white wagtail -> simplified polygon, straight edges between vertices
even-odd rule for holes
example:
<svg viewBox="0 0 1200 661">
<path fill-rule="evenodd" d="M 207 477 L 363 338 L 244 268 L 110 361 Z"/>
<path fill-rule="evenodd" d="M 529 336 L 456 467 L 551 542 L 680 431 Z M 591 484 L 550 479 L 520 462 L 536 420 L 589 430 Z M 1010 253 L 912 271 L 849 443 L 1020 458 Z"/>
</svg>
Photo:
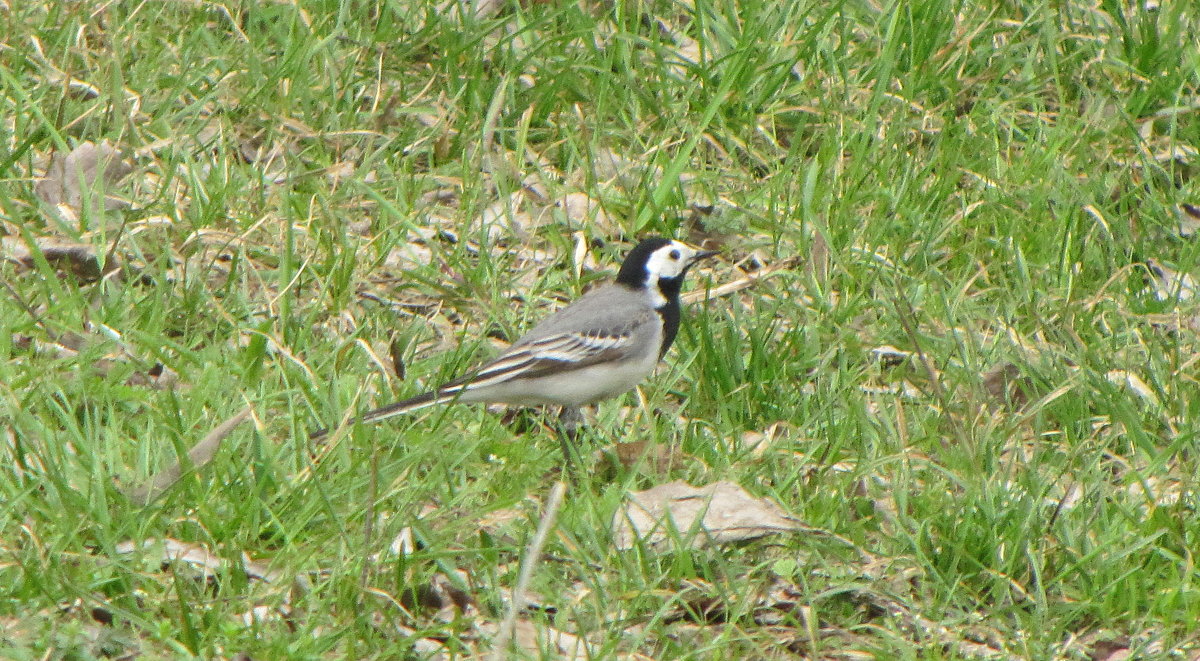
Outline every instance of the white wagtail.
<svg viewBox="0 0 1200 661">
<path fill-rule="evenodd" d="M 625 258 L 615 282 L 593 289 L 568 306 L 546 318 L 496 358 L 469 374 L 426 393 L 364 413 L 356 421 L 366 424 L 444 402 L 494 403 L 518 406 L 549 405 L 561 407 L 560 420 L 568 439 L 563 439 L 564 457 L 571 463 L 567 440 L 573 437 L 582 416 L 578 408 L 630 391 L 649 375 L 675 339 L 680 321 L 679 295 L 685 274 L 697 261 L 717 253 L 701 251 L 678 241 L 658 237 L 642 240 Z M 321 429 L 309 434 L 311 439 L 323 438 L 330 430 Z"/>
</svg>

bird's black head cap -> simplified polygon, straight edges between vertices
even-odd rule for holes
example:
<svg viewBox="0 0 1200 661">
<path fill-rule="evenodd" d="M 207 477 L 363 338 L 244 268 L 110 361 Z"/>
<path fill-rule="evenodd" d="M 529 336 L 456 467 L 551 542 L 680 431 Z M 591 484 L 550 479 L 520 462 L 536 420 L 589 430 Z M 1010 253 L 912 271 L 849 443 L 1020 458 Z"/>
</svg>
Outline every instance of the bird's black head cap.
<svg viewBox="0 0 1200 661">
<path fill-rule="evenodd" d="M 632 250 L 627 254 L 616 279 L 617 283 L 636 289 L 646 286 L 647 282 L 647 262 L 655 251 L 671 243 L 669 239 L 661 237 L 652 237 L 643 240 Z"/>
</svg>

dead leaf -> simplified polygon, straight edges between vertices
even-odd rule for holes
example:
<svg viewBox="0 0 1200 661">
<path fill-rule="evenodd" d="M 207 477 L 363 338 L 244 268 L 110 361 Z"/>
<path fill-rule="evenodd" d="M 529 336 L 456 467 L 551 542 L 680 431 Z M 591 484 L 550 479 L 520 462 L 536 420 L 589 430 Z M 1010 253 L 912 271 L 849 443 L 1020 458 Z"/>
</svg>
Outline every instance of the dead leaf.
<svg viewBox="0 0 1200 661">
<path fill-rule="evenodd" d="M 569 222 L 570 226 L 591 230 L 592 235 L 605 237 L 619 234 L 619 227 L 607 213 L 599 202 L 585 193 L 579 192 L 573 192 L 565 195 L 554 203 L 551 210 L 561 212 Z"/>
<path fill-rule="evenodd" d="M 106 376 L 120 365 L 134 363 L 138 368 L 127 377 L 124 383 L 131 386 L 147 387 L 162 390 L 175 388 L 180 380 L 178 373 L 158 362 L 148 365 L 139 359 L 126 347 L 122 345 L 117 351 L 110 352 L 104 357 L 93 360 L 88 367 L 100 376 Z M 111 329 L 103 329 L 108 336 L 102 339 L 96 335 L 85 335 L 70 333 L 54 336 L 49 340 L 40 340 L 34 337 L 19 335 L 13 336 L 14 345 L 22 350 L 31 350 L 63 358 L 76 358 L 79 353 L 95 343 L 101 343 L 114 339 L 120 340 L 120 335 Z"/>
<path fill-rule="evenodd" d="M 44 177 L 35 184 L 35 194 L 50 205 L 64 204 L 76 210 L 81 208 L 86 193 L 98 187 L 105 188 L 115 184 L 132 171 L 132 167 L 124 160 L 120 152 L 107 141 L 103 141 L 97 145 L 89 141 L 80 144 L 67 154 L 56 153 Z M 128 202 L 111 196 L 105 196 L 103 209 L 112 210 L 129 206 Z"/>
<path fill-rule="evenodd" d="M 118 543 L 115 548 L 116 552 L 123 555 L 141 551 L 151 551 L 158 554 L 160 563 L 181 562 L 202 570 L 206 574 L 216 573 L 225 569 L 226 563 L 224 558 L 201 545 L 184 542 L 171 538 L 150 538 L 140 542 L 128 541 Z M 283 576 L 260 562 L 251 560 L 244 556 L 240 564 L 247 578 L 270 583 L 279 583 Z M 307 588 L 307 580 L 300 580 Z"/>
<path fill-rule="evenodd" d="M 139 552 L 150 560 L 156 559 L 164 569 L 173 564 L 181 564 L 199 571 L 195 579 L 213 585 L 217 584 L 221 576 L 230 569 L 228 559 L 200 544 L 189 543 L 171 538 L 149 538 L 141 541 L 125 541 L 117 544 L 115 549 L 118 554 L 127 555 Z M 284 574 L 272 569 L 266 564 L 243 554 L 236 566 L 247 579 L 282 588 L 281 599 L 275 606 L 256 605 L 240 615 L 239 619 L 244 625 L 288 618 L 291 614 L 290 602 L 311 590 L 310 581 L 302 574 L 298 574 L 289 581 Z"/>
<path fill-rule="evenodd" d="M 1164 265 L 1156 260 L 1150 259 L 1145 262 L 1151 276 L 1151 282 L 1156 299 L 1163 301 L 1174 299 L 1180 301 L 1186 301 L 1195 297 L 1200 288 L 1200 284 L 1188 273 L 1177 271 Z"/>
<path fill-rule="evenodd" d="M 1008 405 L 1016 409 L 1024 407 L 1028 402 L 1033 383 L 1027 378 L 1022 377 L 1019 367 L 1010 362 L 1004 362 L 987 371 L 983 376 L 983 386 L 985 391 L 995 400 L 1003 405 Z"/>
<path fill-rule="evenodd" d="M 470 576 L 462 570 L 455 570 L 456 580 L 452 580 L 443 573 L 433 574 L 428 583 L 407 588 L 400 596 L 400 603 L 410 610 L 421 608 L 436 611 L 435 618 L 441 621 L 451 621 L 460 615 L 473 613 L 477 608 L 476 600 L 462 586 L 471 586 Z"/>
<path fill-rule="evenodd" d="M 619 549 L 629 549 L 639 542 L 659 550 L 667 548 L 673 539 L 678 538 L 692 548 L 752 539 L 783 532 L 789 532 L 804 528 L 800 522 L 788 516 L 780 506 L 771 501 L 754 497 L 733 482 L 720 482 L 697 488 L 681 480 L 629 495 L 627 503 L 613 517 L 614 542 Z"/>
<path fill-rule="evenodd" d="M 103 261 L 92 245 L 66 241 L 49 237 L 36 237 L 31 247 L 16 237 L 7 236 L 0 238 L 0 257 L 14 262 L 23 268 L 31 270 L 36 268 L 36 255 L 40 254 L 51 266 L 64 272 L 70 273 L 86 282 L 95 281 L 103 275 L 116 270 L 121 267 L 114 256 Z"/>
<path fill-rule="evenodd" d="M 611 149 L 601 148 L 594 151 L 590 162 L 593 177 L 603 184 L 610 185 L 625 189 L 635 189 L 641 185 L 643 178 L 656 179 L 662 175 L 662 169 L 656 166 L 648 165 L 644 160 L 635 158 L 628 158 Z"/>
<path fill-rule="evenodd" d="M 547 658 L 542 655 L 548 650 L 552 651 L 552 658 L 568 661 L 582 661 L 595 658 L 598 650 L 594 648 L 583 638 L 547 625 L 537 624 L 524 619 L 516 621 L 511 643 L 518 649 L 528 654 L 533 658 Z M 496 636 L 499 632 L 499 626 L 489 623 L 479 625 L 481 632 Z M 504 655 L 500 658 L 513 658 Z"/>
<path fill-rule="evenodd" d="M 403 356 L 404 347 L 398 334 L 393 334 L 389 347 L 389 354 L 394 374 L 398 380 L 404 380 L 406 375 L 406 367 Z"/>
<path fill-rule="evenodd" d="M 1153 389 L 1135 373 L 1127 370 L 1112 370 L 1106 373 L 1106 379 L 1112 384 L 1126 387 L 1143 400 L 1157 409 L 1161 408 L 1158 398 Z"/>
<path fill-rule="evenodd" d="M 593 453 L 593 461 L 599 464 L 597 470 L 602 472 L 606 468 L 614 472 L 621 469 L 631 470 L 640 465 L 646 466 L 653 475 L 666 475 L 672 467 L 681 465 L 687 455 L 676 451 L 671 446 L 644 440 L 624 443 L 617 443 L 607 448 L 600 449 Z"/>
<path fill-rule="evenodd" d="M 740 593 L 736 595 L 724 591 L 701 579 L 692 579 L 685 581 L 678 595 L 682 605 L 674 610 L 665 617 L 666 622 L 681 621 L 692 621 L 708 623 L 729 621 L 731 615 L 740 611 L 750 615 L 757 625 L 770 626 L 782 624 L 808 603 L 803 589 L 788 580 L 775 576 L 768 585 L 763 586 L 752 596 Z M 738 603 L 737 599 L 747 601 L 753 599 L 753 605 L 747 609 L 748 603 Z"/>
<path fill-rule="evenodd" d="M 809 259 L 806 267 L 816 284 L 823 289 L 827 287 L 832 264 L 830 249 L 824 234 L 818 231 L 814 233 L 809 252 Z"/>
<path fill-rule="evenodd" d="M 1089 661 L 1123 661 L 1131 657 L 1130 640 L 1128 636 L 1120 636 L 1113 639 L 1104 639 L 1094 641 L 1092 648 L 1088 653 Z"/>
<path fill-rule="evenodd" d="M 436 7 L 437 14 L 451 20 L 460 20 L 467 18 L 478 20 L 490 18 L 498 13 L 506 4 L 505 0 L 447 0 Z"/>
<path fill-rule="evenodd" d="M 791 425 L 784 421 L 776 421 L 761 431 L 751 430 L 743 433 L 741 437 L 741 448 L 748 451 L 755 457 L 760 457 L 773 448 L 777 446 L 779 441 L 785 438 L 794 431 Z"/>
<path fill-rule="evenodd" d="M 1196 235 L 1200 230 L 1200 207 L 1190 204 L 1184 203 L 1177 208 L 1178 224 L 1178 233 L 1185 238 L 1190 238 Z"/>
<path fill-rule="evenodd" d="M 871 355 L 878 360 L 883 367 L 895 367 L 903 364 L 911 360 L 914 354 L 908 351 L 902 350 L 890 345 L 883 345 L 870 350 Z"/>
</svg>

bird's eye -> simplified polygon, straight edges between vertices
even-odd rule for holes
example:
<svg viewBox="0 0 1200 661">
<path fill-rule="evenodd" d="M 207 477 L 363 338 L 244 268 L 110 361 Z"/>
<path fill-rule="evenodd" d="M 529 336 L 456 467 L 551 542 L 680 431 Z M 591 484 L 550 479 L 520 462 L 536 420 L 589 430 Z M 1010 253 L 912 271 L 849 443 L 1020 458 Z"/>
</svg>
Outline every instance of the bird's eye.
<svg viewBox="0 0 1200 661">
<path fill-rule="evenodd" d="M 677 250 L 672 250 L 669 254 L 670 258 L 673 260 L 678 260 L 680 257 L 680 252 Z"/>
</svg>

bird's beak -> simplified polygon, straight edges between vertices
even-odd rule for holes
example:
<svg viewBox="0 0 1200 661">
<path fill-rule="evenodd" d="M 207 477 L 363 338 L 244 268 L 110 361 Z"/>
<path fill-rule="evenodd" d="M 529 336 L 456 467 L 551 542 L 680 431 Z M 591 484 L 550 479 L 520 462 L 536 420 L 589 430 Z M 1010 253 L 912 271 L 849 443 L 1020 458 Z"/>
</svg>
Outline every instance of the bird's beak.
<svg viewBox="0 0 1200 661">
<path fill-rule="evenodd" d="M 695 253 L 690 261 L 694 263 L 707 258 L 712 257 L 719 254 L 719 251 L 713 251 L 699 251 Z"/>
</svg>

